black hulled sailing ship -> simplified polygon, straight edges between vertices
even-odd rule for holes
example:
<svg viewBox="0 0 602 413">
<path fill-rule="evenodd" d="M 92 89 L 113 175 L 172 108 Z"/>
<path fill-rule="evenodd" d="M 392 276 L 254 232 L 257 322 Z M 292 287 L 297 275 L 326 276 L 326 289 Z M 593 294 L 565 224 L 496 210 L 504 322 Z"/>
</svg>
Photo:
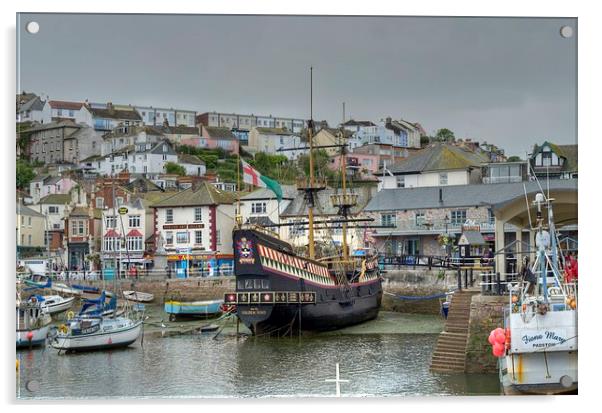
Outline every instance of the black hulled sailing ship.
<svg viewBox="0 0 602 413">
<path fill-rule="evenodd" d="M 335 222 L 341 227 L 342 237 L 340 254 L 334 257 L 316 257 L 314 238 L 314 212 L 317 191 L 325 189 L 326 185 L 314 177 L 313 158 L 313 121 L 308 121 L 309 179 L 301 181 L 297 188 L 304 193 L 308 215 L 307 227 L 308 237 L 307 254 L 297 254 L 291 244 L 280 239 L 277 234 L 264 227 L 241 224 L 240 216 L 233 232 L 234 268 L 237 291 L 225 294 L 225 304 L 237 304 L 237 316 L 255 335 L 274 334 L 282 335 L 294 332 L 332 330 L 364 322 L 376 318 L 380 309 L 382 297 L 382 287 L 377 255 L 369 253 L 361 256 L 350 256 L 347 241 L 348 222 L 358 221 L 350 218 L 351 209 L 357 204 L 357 195 L 348 191 L 346 181 L 345 144 L 335 145 L 341 147 L 341 191 L 330 197 L 332 206 L 336 208 L 339 216 Z M 327 221 L 319 221 L 320 229 L 329 225 Z"/>
</svg>

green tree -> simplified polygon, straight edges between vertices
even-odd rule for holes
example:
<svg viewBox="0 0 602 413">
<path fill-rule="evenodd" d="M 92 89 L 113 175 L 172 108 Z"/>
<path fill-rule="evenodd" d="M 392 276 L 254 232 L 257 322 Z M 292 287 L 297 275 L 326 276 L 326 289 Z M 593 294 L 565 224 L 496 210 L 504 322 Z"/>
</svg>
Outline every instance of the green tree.
<svg viewBox="0 0 602 413">
<path fill-rule="evenodd" d="M 330 157 L 324 149 L 321 149 L 314 152 L 313 156 L 314 170 L 314 175 L 317 177 L 321 177 L 334 184 L 336 172 L 329 168 L 330 162 Z M 301 168 L 305 175 L 309 176 L 309 155 L 301 155 L 298 161 Z"/>
<path fill-rule="evenodd" d="M 20 189 L 26 188 L 34 177 L 35 177 L 35 173 L 32 166 L 26 161 L 22 159 L 18 159 L 16 163 L 16 187 Z"/>
<path fill-rule="evenodd" d="M 438 141 L 443 142 L 453 142 L 455 141 L 455 137 L 454 132 L 446 128 L 443 128 L 436 131 L 435 137 Z"/>
<path fill-rule="evenodd" d="M 509 162 L 519 162 L 523 160 L 518 156 L 511 156 L 506 160 Z"/>
<path fill-rule="evenodd" d="M 427 146 L 430 142 L 430 138 L 427 136 L 421 136 L 420 140 L 420 144 L 422 148 L 423 147 Z"/>
<path fill-rule="evenodd" d="M 176 163 L 172 162 L 167 162 L 164 167 L 167 174 L 176 174 L 180 176 L 184 176 L 186 175 L 186 171 L 184 167 Z"/>
</svg>

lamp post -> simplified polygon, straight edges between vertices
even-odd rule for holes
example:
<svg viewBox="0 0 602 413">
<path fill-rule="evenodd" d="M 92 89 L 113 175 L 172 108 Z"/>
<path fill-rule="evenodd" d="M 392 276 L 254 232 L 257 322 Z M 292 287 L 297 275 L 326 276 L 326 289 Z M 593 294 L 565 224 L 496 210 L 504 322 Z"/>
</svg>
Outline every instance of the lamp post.
<svg viewBox="0 0 602 413">
<path fill-rule="evenodd" d="M 445 228 L 445 233 L 446 239 L 447 241 L 445 245 L 446 253 L 446 257 L 450 258 L 449 257 L 450 253 L 449 247 L 450 247 L 449 243 L 448 224 L 450 223 L 450 219 L 448 215 L 446 214 L 444 218 Z"/>
</svg>

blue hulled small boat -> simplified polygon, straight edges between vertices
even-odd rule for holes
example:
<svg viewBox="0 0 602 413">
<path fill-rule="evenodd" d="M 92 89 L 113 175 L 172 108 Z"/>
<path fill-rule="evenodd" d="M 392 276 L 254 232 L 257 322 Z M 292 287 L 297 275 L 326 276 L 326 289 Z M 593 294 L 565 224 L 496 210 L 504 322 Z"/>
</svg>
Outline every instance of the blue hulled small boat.
<svg viewBox="0 0 602 413">
<path fill-rule="evenodd" d="M 172 321 L 176 319 L 176 317 L 211 317 L 221 312 L 221 307 L 223 303 L 223 300 L 193 301 L 195 302 L 183 302 L 170 300 L 165 302 L 164 306 L 165 312 L 170 315 L 170 320 Z"/>
</svg>

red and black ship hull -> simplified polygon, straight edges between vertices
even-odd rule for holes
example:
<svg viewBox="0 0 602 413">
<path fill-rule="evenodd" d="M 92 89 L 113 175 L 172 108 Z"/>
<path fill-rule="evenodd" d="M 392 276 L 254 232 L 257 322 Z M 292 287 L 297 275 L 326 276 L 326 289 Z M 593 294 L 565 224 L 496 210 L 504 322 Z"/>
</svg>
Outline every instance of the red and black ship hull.
<svg viewBox="0 0 602 413">
<path fill-rule="evenodd" d="M 286 334 L 299 331 L 320 331 L 337 329 L 371 320 L 377 317 L 381 305 L 382 295 L 381 279 L 375 260 L 366 262 L 362 271 L 358 270 L 356 278 L 351 278 L 348 283 L 341 284 L 330 272 L 326 264 L 295 255 L 289 245 L 277 238 L 256 230 L 239 229 L 233 232 L 236 284 L 236 292 L 226 294 L 225 299 L 226 303 L 237 304 L 237 313 L 239 318 L 255 335 L 274 334 Z"/>
</svg>

